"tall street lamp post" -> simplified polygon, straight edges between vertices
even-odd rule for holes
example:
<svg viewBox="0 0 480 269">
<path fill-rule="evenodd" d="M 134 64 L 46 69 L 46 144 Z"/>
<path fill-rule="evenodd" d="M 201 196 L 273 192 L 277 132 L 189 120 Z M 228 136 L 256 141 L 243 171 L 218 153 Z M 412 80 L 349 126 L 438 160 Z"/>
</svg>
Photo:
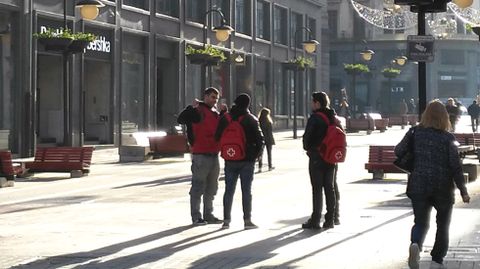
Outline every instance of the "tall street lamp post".
<svg viewBox="0 0 480 269">
<path fill-rule="evenodd" d="M 353 118 L 356 118 L 356 111 L 357 113 L 356 104 L 356 72 L 352 72 L 352 101 L 353 111 L 352 109 L 353 114 Z M 360 52 L 361 59 L 366 62 L 367 62 L 371 61 L 375 52 L 365 47 L 365 49 L 364 50 Z M 355 64 L 356 60 L 355 53 L 355 41 L 353 41 L 352 62 L 352 64 Z M 363 40 L 363 43 L 367 44 L 367 40 Z"/>
<path fill-rule="evenodd" d="M 209 9 L 209 10 L 205 12 L 204 16 L 203 37 L 203 48 L 205 49 L 207 42 L 208 15 L 214 12 L 217 13 L 220 17 L 220 26 L 217 26 L 213 27 L 212 31 L 215 32 L 215 36 L 218 41 L 223 42 L 227 40 L 234 29 L 229 25 L 227 23 L 224 14 L 218 9 Z M 202 84 L 202 88 L 205 88 L 206 84 L 206 78 L 207 66 L 205 65 L 201 67 L 206 69 L 202 70 L 204 75 L 201 82 Z"/>
<path fill-rule="evenodd" d="M 64 146 L 71 146 L 73 141 L 71 140 L 72 128 L 70 120 L 70 116 L 71 102 L 68 77 L 68 67 L 69 57 L 71 54 L 71 52 L 65 49 L 62 54 L 63 62 L 63 85 L 64 91 L 63 95 L 64 109 L 64 133 L 63 142 Z M 83 19 L 93 20 L 97 17 L 99 12 L 98 8 L 105 5 L 99 1 L 95 0 L 80 0 L 75 6 L 80 9 L 81 14 Z M 63 3 L 64 10 L 63 23 L 63 31 L 68 31 L 67 16 L 67 0 L 64 0 Z"/>
<path fill-rule="evenodd" d="M 293 46 L 294 50 L 294 59 L 298 58 L 297 57 L 297 49 L 296 45 L 297 39 L 297 33 L 302 30 L 304 30 L 308 32 L 308 40 L 306 40 L 302 41 L 303 48 L 305 52 L 310 53 L 314 53 L 319 42 L 311 37 L 311 30 L 308 28 L 303 26 L 298 28 L 297 28 L 294 33 L 294 42 Z M 293 88 L 293 99 L 291 100 L 293 103 L 293 139 L 297 139 L 297 91 L 296 89 L 297 85 L 296 81 L 297 73 L 298 69 L 294 69 Z"/>
</svg>

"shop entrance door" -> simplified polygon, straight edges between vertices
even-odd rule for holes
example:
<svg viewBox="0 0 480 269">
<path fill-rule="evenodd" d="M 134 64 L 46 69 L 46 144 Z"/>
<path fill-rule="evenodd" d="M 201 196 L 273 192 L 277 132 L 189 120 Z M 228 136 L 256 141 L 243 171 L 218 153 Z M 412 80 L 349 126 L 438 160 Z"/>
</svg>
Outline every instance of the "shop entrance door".
<svg viewBox="0 0 480 269">
<path fill-rule="evenodd" d="M 63 145 L 63 107 L 63 71 L 62 56 L 46 55 L 38 55 L 37 82 L 38 86 L 36 96 L 36 120 L 37 122 L 36 127 L 37 143 L 41 145 Z"/>
<path fill-rule="evenodd" d="M 157 58 L 157 85 L 156 108 L 156 130 L 167 130 L 177 124 L 176 119 L 178 111 L 178 87 L 176 69 L 176 61 L 171 59 L 161 58 Z"/>
<path fill-rule="evenodd" d="M 113 144 L 112 122 L 110 105 L 111 81 L 111 66 L 110 62 L 98 60 L 85 60 L 85 92 L 84 103 L 85 107 L 84 112 L 84 127 L 85 133 L 84 140 L 86 144 Z"/>
</svg>

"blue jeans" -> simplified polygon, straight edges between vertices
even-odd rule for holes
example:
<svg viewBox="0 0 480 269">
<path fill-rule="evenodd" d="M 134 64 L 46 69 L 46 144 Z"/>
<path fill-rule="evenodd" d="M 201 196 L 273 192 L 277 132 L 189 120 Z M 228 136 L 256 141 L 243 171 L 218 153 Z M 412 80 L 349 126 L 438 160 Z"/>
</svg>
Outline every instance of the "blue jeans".
<svg viewBox="0 0 480 269">
<path fill-rule="evenodd" d="M 441 199 L 440 197 L 419 195 L 410 195 L 410 197 L 414 213 L 414 224 L 411 231 L 411 243 L 417 243 L 421 249 L 425 238 L 429 228 L 430 219 L 430 215 L 432 207 L 437 211 L 436 218 L 437 228 L 434 246 L 431 252 L 432 260 L 441 264 L 447 253 L 449 242 L 449 229 L 453 205 L 450 199 Z"/>
<path fill-rule="evenodd" d="M 238 177 L 240 177 L 242 194 L 242 202 L 244 217 L 243 215 L 244 220 L 251 220 L 252 200 L 252 195 L 251 190 L 254 172 L 255 161 L 225 161 L 225 193 L 223 198 L 224 210 L 224 221 L 231 221 L 231 212 L 234 194 Z"/>
<path fill-rule="evenodd" d="M 220 168 L 219 165 L 219 159 L 218 155 L 212 155 L 192 154 L 192 164 L 191 168 L 192 174 L 192 183 L 190 191 L 190 202 L 192 222 L 203 217 L 200 211 L 201 199 L 203 195 L 203 210 L 204 218 L 209 218 L 213 217 L 213 201 L 218 189 L 218 180 Z"/>
</svg>

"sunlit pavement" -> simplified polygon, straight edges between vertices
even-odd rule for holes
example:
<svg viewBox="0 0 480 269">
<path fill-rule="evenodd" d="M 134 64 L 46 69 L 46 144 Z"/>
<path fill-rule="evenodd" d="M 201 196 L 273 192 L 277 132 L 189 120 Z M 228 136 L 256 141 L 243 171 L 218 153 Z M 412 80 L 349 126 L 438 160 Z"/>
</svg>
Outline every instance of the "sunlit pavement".
<svg viewBox="0 0 480 269">
<path fill-rule="evenodd" d="M 384 132 L 367 135 L 363 132 L 348 134 L 349 145 L 347 163 L 340 164 L 338 179 L 341 191 L 341 225 L 329 230 L 317 232 L 301 229 L 299 225 L 307 219 L 311 209 L 311 191 L 307 168 L 307 158 L 301 147 L 301 139 L 293 140 L 290 132 L 276 132 L 277 145 L 273 149 L 275 170 L 256 174 L 253 186 L 253 220 L 260 229 L 244 231 L 241 204 L 241 188 L 237 188 L 232 214 L 231 228 L 223 231 L 220 224 L 192 228 L 189 213 L 190 163 L 188 157 L 151 160 L 141 163 L 119 164 L 116 149 L 95 150 L 91 175 L 86 177 L 70 179 L 67 174 L 37 174 L 33 178 L 16 182 L 15 187 L 0 189 L 0 268 L 269 268 L 406 268 L 410 230 L 413 220 L 408 198 L 404 194 L 407 177 L 403 174 L 388 174 L 384 181 L 371 181 L 371 175 L 363 167 L 368 158 L 368 144 L 395 145 L 407 130 L 396 126 Z M 450 249 L 446 261 L 447 268 L 480 268 L 479 198 L 480 185 L 477 181 L 468 185 L 473 201 L 468 205 L 456 204 L 451 225 Z M 435 219 L 432 215 L 431 229 L 421 256 L 421 268 L 429 268 L 430 261 L 429 252 L 434 240 Z M 222 200 L 224 184 L 222 179 L 215 201 L 215 214 L 222 218 Z M 457 131 L 472 131 L 463 120 Z"/>
</svg>

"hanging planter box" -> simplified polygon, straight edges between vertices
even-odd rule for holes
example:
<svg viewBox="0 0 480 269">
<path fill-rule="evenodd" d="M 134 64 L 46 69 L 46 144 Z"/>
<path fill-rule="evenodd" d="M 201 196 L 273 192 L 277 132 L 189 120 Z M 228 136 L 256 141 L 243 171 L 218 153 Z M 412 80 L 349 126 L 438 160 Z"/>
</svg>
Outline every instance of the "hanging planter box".
<svg viewBox="0 0 480 269">
<path fill-rule="evenodd" d="M 362 71 L 355 69 L 345 69 L 345 72 L 350 75 L 358 75 L 362 73 Z"/>
<path fill-rule="evenodd" d="M 293 62 L 285 62 L 281 64 L 283 65 L 283 67 L 288 70 L 300 71 L 304 71 L 305 69 L 305 67 Z"/>
<path fill-rule="evenodd" d="M 189 59 L 192 64 L 198 64 L 207 66 L 211 66 L 218 65 L 218 63 L 222 60 L 221 57 L 214 56 L 207 54 L 200 54 L 196 53 L 198 54 L 188 54 L 187 57 Z"/>
<path fill-rule="evenodd" d="M 399 74 L 391 72 L 383 72 L 383 76 L 386 78 L 396 78 Z"/>
<path fill-rule="evenodd" d="M 87 47 L 90 42 L 91 41 L 83 40 L 73 40 L 69 46 L 67 51 L 71 53 L 85 53 Z"/>
<path fill-rule="evenodd" d="M 54 37 L 50 38 L 38 38 L 38 41 L 45 46 L 45 50 L 56 51 L 65 51 L 72 42 L 74 40 L 71 38 Z"/>
</svg>

